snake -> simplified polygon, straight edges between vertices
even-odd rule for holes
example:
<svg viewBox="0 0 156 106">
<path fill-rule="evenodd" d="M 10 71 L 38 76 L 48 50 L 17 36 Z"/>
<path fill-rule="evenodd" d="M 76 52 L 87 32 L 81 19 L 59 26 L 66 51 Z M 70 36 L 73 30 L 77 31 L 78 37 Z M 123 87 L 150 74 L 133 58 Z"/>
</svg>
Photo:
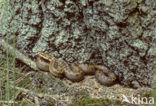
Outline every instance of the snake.
<svg viewBox="0 0 156 106">
<path fill-rule="evenodd" d="M 78 82 L 84 79 L 85 75 L 95 75 L 96 80 L 101 84 L 106 86 L 110 86 L 114 84 L 116 84 L 115 83 L 117 79 L 116 75 L 112 72 L 105 66 L 104 65 L 92 64 L 80 64 L 76 63 L 72 64 L 68 64 L 68 63 L 61 59 L 58 59 L 53 56 L 46 53 L 40 52 L 37 53 L 36 65 L 39 69 L 43 71 L 50 72 L 53 76 L 62 78 L 64 77 L 73 82 Z"/>
</svg>

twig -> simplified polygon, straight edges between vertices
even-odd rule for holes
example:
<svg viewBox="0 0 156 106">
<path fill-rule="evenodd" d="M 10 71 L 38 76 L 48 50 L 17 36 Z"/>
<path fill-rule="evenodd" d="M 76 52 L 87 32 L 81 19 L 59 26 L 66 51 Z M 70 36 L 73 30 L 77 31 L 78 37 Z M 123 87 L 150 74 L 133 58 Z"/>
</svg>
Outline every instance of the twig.
<svg viewBox="0 0 156 106">
<path fill-rule="evenodd" d="M 0 46 L 2 46 L 2 49 L 7 50 L 8 49 L 10 55 L 17 57 L 15 58 L 18 59 L 27 65 L 31 68 L 35 70 L 39 70 L 37 67 L 35 62 L 31 60 L 31 59 L 20 52 L 15 48 L 14 48 L 9 44 L 6 43 L 4 39 L 0 39 Z"/>
<path fill-rule="evenodd" d="M 0 101 L 0 103 L 4 103 L 15 104 L 13 103 L 17 104 L 19 102 L 11 101 Z"/>
</svg>

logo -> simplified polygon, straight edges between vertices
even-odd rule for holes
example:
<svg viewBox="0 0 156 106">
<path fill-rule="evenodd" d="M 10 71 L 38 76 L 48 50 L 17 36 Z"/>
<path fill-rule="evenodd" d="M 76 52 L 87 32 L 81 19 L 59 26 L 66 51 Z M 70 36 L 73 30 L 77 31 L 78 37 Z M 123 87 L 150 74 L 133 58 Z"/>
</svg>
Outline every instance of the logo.
<svg viewBox="0 0 156 106">
<path fill-rule="evenodd" d="M 154 97 L 140 97 L 140 95 L 139 95 L 136 97 L 133 96 L 133 95 L 129 98 L 127 98 L 123 93 L 122 97 L 123 96 L 122 104 L 124 102 L 126 102 L 130 104 L 154 104 Z"/>
</svg>

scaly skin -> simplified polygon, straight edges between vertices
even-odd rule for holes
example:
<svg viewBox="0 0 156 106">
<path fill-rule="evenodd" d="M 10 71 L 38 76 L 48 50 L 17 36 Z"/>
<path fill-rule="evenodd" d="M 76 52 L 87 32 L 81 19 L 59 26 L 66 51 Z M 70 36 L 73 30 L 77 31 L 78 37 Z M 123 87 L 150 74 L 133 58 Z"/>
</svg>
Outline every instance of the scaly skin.
<svg viewBox="0 0 156 106">
<path fill-rule="evenodd" d="M 77 66 L 83 71 L 85 75 L 94 75 L 96 70 L 96 68 L 94 64 L 78 64 Z"/>
<path fill-rule="evenodd" d="M 59 77 L 63 77 L 64 75 L 65 70 L 67 70 L 65 66 L 65 62 L 61 61 L 57 59 L 53 60 L 51 60 L 49 65 L 49 69 L 50 73 L 52 73 L 54 76 Z"/>
<path fill-rule="evenodd" d="M 74 82 L 81 81 L 83 78 L 84 80 L 84 74 L 81 68 L 76 65 L 77 64 L 73 64 L 69 67 L 70 66 L 66 66 L 68 67 L 68 70 L 65 70 L 65 77 L 70 80 Z"/>
<path fill-rule="evenodd" d="M 104 66 L 95 66 L 97 67 L 97 71 L 95 73 L 95 77 L 99 83 L 101 83 L 103 85 L 110 86 L 114 84 L 116 80 L 116 77 L 114 73 L 113 73 L 108 69 Z"/>
<path fill-rule="evenodd" d="M 50 55 L 40 52 L 39 51 L 37 61 L 36 63 L 38 68 L 45 71 L 48 71 L 54 75 L 54 76 L 59 77 L 65 77 L 70 80 L 74 82 L 80 81 L 84 79 L 84 75 L 95 75 L 95 77 L 99 83 L 101 83 L 103 85 L 109 86 L 114 84 L 116 80 L 116 77 L 114 73 L 113 73 L 108 69 L 105 66 L 93 64 L 76 64 L 68 65 L 65 61 L 60 59 L 56 59 L 56 58 Z"/>
<path fill-rule="evenodd" d="M 44 71 L 49 71 L 49 63 L 51 62 L 46 62 L 43 58 L 39 57 L 37 57 L 37 59 L 36 64 L 38 68 Z"/>
</svg>

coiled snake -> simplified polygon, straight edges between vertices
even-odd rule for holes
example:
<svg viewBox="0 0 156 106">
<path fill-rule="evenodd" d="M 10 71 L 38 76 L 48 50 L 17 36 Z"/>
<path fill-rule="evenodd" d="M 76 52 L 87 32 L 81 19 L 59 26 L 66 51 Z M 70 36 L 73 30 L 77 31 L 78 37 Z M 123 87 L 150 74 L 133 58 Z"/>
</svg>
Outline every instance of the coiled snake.
<svg viewBox="0 0 156 106">
<path fill-rule="evenodd" d="M 37 59 L 36 64 L 38 68 L 44 71 L 49 71 L 53 75 L 57 77 L 65 77 L 70 80 L 74 82 L 77 82 L 83 80 L 85 75 L 95 75 L 96 80 L 103 85 L 109 86 L 114 84 L 116 80 L 116 75 L 107 68 L 106 67 L 102 65 L 90 64 L 72 64 L 70 65 L 68 64 L 63 60 L 55 58 L 55 57 L 42 52 L 38 52 L 37 55 L 38 55 Z"/>
</svg>

